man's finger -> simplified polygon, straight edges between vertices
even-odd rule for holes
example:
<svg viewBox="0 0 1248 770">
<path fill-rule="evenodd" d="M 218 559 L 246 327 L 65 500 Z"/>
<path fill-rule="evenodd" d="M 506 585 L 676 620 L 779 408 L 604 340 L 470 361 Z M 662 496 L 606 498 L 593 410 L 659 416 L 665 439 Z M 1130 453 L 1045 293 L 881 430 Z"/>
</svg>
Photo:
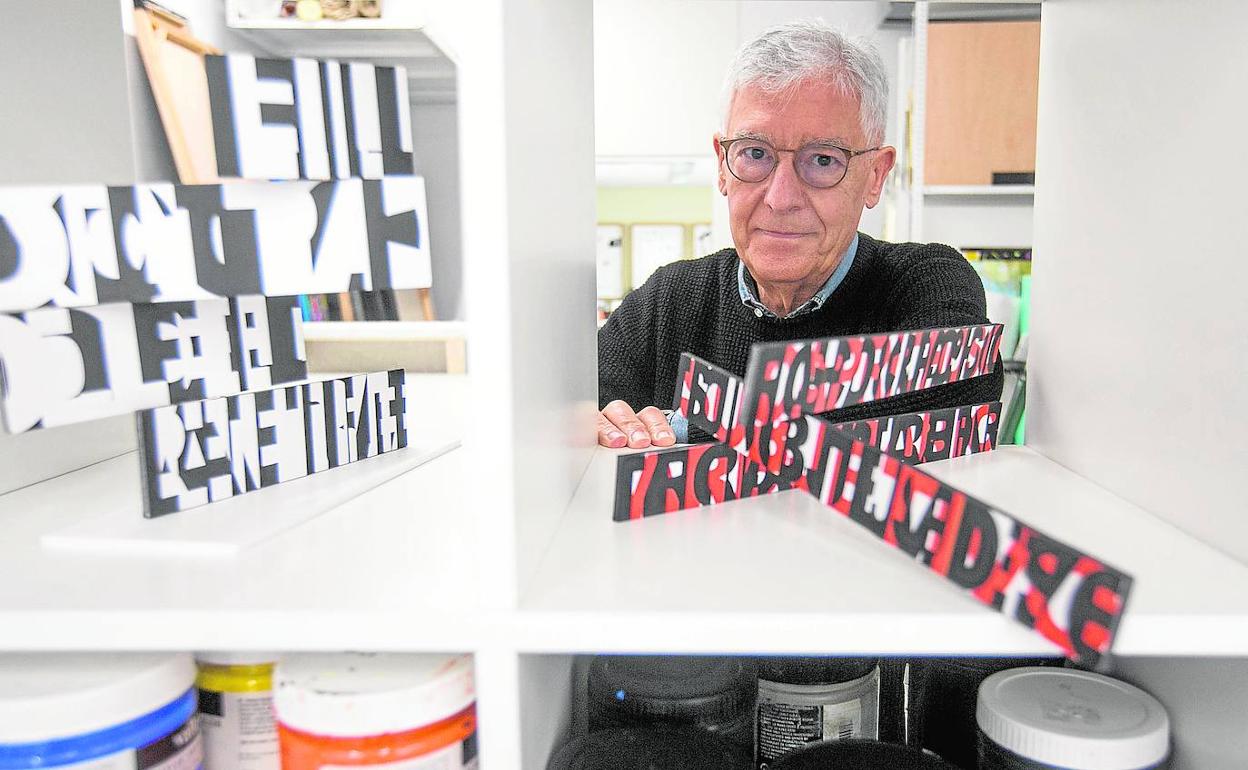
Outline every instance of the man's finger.
<svg viewBox="0 0 1248 770">
<path fill-rule="evenodd" d="M 610 420 L 600 413 L 598 416 L 598 442 L 600 445 L 612 448 L 624 448 L 627 444 L 627 436 L 615 426 Z"/>
<path fill-rule="evenodd" d="M 602 413 L 618 429 L 627 436 L 628 446 L 632 448 L 645 448 L 651 445 L 651 438 L 649 430 L 639 419 L 629 404 L 621 400 L 617 400 L 609 403 Z"/>
<path fill-rule="evenodd" d="M 649 406 L 638 412 L 638 417 L 648 430 L 652 443 L 656 446 L 672 446 L 675 442 L 675 434 L 662 412 L 657 407 Z"/>
</svg>

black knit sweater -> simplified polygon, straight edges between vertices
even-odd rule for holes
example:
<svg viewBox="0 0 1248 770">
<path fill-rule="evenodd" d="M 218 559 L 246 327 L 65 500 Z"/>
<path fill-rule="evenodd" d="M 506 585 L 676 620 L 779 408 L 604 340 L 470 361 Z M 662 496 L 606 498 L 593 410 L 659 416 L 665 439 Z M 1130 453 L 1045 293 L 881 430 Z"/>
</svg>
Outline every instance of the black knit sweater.
<svg viewBox="0 0 1248 770">
<path fill-rule="evenodd" d="M 977 275 L 961 253 L 939 244 L 888 244 L 859 233 L 859 246 L 848 274 L 819 310 L 791 319 L 760 318 L 740 301 L 736 250 L 727 249 L 699 259 L 674 263 L 659 269 L 643 286 L 629 294 L 598 333 L 599 379 L 599 407 L 620 398 L 637 410 L 648 405 L 671 408 L 681 352 L 689 352 L 743 377 L 752 343 L 987 323 L 985 293 Z M 992 375 L 830 412 L 828 416 L 836 422 L 999 400 L 1004 383 L 1000 362 Z"/>
</svg>

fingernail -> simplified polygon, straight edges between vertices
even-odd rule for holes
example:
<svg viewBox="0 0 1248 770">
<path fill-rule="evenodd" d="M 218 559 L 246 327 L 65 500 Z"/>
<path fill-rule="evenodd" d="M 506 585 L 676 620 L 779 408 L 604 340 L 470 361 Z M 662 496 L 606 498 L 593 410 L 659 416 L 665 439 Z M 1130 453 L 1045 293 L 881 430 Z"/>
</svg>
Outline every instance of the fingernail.
<svg viewBox="0 0 1248 770">
<path fill-rule="evenodd" d="M 657 432 L 657 437 L 665 439 L 674 437 L 670 431 L 661 430 Z"/>
<path fill-rule="evenodd" d="M 631 435 L 631 440 L 636 441 L 642 441 L 648 439 L 648 434 L 643 430 L 636 430 Z"/>
</svg>

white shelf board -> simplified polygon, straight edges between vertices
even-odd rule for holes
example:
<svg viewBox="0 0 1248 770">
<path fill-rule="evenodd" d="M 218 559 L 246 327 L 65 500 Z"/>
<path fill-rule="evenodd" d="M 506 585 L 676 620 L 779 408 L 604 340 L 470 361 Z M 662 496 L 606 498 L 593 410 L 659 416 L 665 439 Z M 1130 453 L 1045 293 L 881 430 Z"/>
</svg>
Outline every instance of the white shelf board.
<svg viewBox="0 0 1248 770">
<path fill-rule="evenodd" d="M 988 609 L 799 490 L 631 522 L 613 523 L 610 513 L 617 451 L 600 449 L 520 601 L 528 622 L 517 629 L 517 645 L 528 651 L 798 652 L 907 654 L 1049 654 L 1056 650 L 1040 636 Z M 1008 446 L 990 454 L 926 465 L 933 474 L 1130 573 L 1136 581 L 1115 651 L 1135 655 L 1248 655 L 1248 568 L 1026 448 Z"/>
<path fill-rule="evenodd" d="M 303 327 L 305 341 L 319 342 L 328 341 L 336 342 L 375 341 L 395 341 L 461 339 L 467 337 L 467 324 L 461 321 L 368 321 L 364 322 L 323 321 L 305 323 Z"/>
<path fill-rule="evenodd" d="M 924 195 L 931 196 L 1019 197 L 1030 197 L 1035 195 L 1035 185 L 928 185 L 923 188 Z"/>
<path fill-rule="evenodd" d="M 476 530 L 464 497 L 465 452 L 455 449 L 333 506 L 329 511 L 228 558 L 159 557 L 126 551 L 111 555 L 53 550 L 41 546 L 41 536 L 87 521 L 118 494 L 137 494 L 138 477 L 118 480 L 98 465 L 0 496 L 0 557 L 6 579 L 0 582 L 0 649 L 49 648 L 137 649 L 222 647 L 345 648 L 371 645 L 434 650 L 468 649 L 476 638 L 478 583 L 473 546 Z M 409 374 L 414 434 L 434 443 L 457 443 L 463 429 L 463 376 Z M 294 498 L 277 486 L 268 503 L 276 508 Z M 345 477 L 353 468 L 349 466 L 319 475 Z"/>
<path fill-rule="evenodd" d="M 367 18 L 359 17 L 337 21 L 324 19 L 316 21 L 303 21 L 296 18 L 229 18 L 228 25 L 229 29 L 252 30 L 300 31 L 329 30 L 340 32 L 378 31 L 418 31 L 425 25 L 416 21 L 394 20 L 386 18 Z"/>
</svg>

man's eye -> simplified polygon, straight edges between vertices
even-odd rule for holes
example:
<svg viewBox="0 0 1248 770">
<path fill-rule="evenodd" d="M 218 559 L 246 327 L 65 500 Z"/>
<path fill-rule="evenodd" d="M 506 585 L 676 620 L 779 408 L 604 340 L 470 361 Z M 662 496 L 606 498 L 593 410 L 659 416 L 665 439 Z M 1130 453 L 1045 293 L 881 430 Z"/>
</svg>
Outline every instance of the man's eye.
<svg viewBox="0 0 1248 770">
<path fill-rule="evenodd" d="M 825 154 L 819 154 L 814 156 L 814 161 L 817 165 L 825 167 L 831 165 L 837 161 L 833 156 Z"/>
<path fill-rule="evenodd" d="M 762 147 L 751 147 L 746 149 L 745 153 L 747 158 L 751 160 L 761 160 L 765 158 L 767 153 Z"/>
</svg>

